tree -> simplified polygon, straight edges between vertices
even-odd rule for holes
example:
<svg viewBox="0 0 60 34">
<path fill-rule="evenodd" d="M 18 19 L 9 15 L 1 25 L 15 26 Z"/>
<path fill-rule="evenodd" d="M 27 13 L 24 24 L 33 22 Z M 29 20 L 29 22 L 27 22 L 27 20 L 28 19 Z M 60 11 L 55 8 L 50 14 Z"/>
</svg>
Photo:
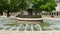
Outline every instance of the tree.
<svg viewBox="0 0 60 34">
<path fill-rule="evenodd" d="M 14 11 L 26 10 L 28 6 L 26 0 L 10 0 L 11 10 Z"/>
<path fill-rule="evenodd" d="M 25 0 L 11 0 L 11 10 L 15 12 L 16 12 L 20 11 L 21 13 L 22 14 L 24 13 L 22 11 L 26 10 L 28 8 L 27 1 Z"/>
<path fill-rule="evenodd" d="M 4 4 L 4 0 L 0 0 L 0 15 L 3 15 L 4 7 L 3 8 Z"/>
<path fill-rule="evenodd" d="M 0 12 L 1 10 L 0 14 L 3 10 L 7 10 L 7 15 L 9 15 L 9 12 L 16 12 L 22 10 L 26 10 L 28 6 L 27 3 L 27 1 L 25 0 L 0 0 Z"/>
<path fill-rule="evenodd" d="M 35 10 L 33 12 L 37 13 L 41 12 L 40 13 L 43 11 L 51 12 L 51 11 L 55 10 L 56 5 L 57 6 L 55 1 L 53 0 L 0 0 L 0 8 L 1 6 L 0 11 L 7 10 L 8 12 L 7 13 L 9 16 L 9 12 L 17 12 L 17 11 L 29 9 L 29 6 L 32 10 L 33 9 Z M 32 11 L 29 13 L 32 14 Z M 33 5 L 33 6 L 32 7 L 32 5 Z"/>
<path fill-rule="evenodd" d="M 21 0 L 10 0 L 10 12 L 16 12 L 20 11 L 19 5 L 20 1 Z"/>
<path fill-rule="evenodd" d="M 34 4 L 33 8 L 35 13 L 40 13 L 38 12 L 42 13 L 40 12 L 45 11 L 52 12 L 54 9 L 55 11 L 55 8 L 57 5 L 55 1 L 56 0 L 33 0 L 32 3 Z"/>
<path fill-rule="evenodd" d="M 22 10 L 26 10 L 28 6 L 26 2 L 26 0 L 10 0 L 9 8 L 10 12 L 17 12 Z"/>
<path fill-rule="evenodd" d="M 28 8 L 27 1 L 28 0 L 20 0 L 19 7 L 21 10 L 26 10 Z"/>
</svg>

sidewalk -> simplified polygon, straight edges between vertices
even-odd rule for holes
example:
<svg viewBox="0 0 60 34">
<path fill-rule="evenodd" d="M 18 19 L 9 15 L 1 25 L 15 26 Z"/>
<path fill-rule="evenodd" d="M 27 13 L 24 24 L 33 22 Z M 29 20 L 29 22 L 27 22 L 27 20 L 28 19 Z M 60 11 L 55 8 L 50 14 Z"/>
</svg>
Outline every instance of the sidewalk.
<svg viewBox="0 0 60 34">
<path fill-rule="evenodd" d="M 58 16 L 51 17 L 51 15 L 47 15 L 46 17 L 46 15 L 42 15 L 42 18 L 60 18 L 60 15 Z M 16 16 L 11 16 L 8 18 L 16 18 Z M 6 16 L 0 16 L 0 18 L 3 17 L 8 17 Z"/>
<path fill-rule="evenodd" d="M 60 15 L 52 17 L 50 16 L 52 15 L 42 15 L 42 18 L 60 18 Z"/>
<path fill-rule="evenodd" d="M 60 31 L 10 31 L 4 30 L 0 30 L 0 34 L 60 34 Z"/>
</svg>

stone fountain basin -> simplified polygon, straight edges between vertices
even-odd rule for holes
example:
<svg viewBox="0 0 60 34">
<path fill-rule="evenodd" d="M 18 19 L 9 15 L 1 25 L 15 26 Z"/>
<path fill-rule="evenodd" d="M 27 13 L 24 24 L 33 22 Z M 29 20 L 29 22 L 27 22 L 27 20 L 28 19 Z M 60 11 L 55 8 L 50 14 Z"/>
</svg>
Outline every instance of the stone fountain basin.
<svg viewBox="0 0 60 34">
<path fill-rule="evenodd" d="M 41 18 L 17 18 L 17 19 L 20 23 L 27 24 L 36 24 L 44 22 L 43 21 L 43 19 Z"/>
<path fill-rule="evenodd" d="M 16 18 L 19 20 L 44 20 L 41 18 Z"/>
</svg>

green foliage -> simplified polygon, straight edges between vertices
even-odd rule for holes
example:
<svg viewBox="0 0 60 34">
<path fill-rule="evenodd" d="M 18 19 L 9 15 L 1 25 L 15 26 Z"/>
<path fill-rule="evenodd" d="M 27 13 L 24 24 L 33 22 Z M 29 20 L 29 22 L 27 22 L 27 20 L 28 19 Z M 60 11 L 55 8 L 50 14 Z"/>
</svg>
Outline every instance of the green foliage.
<svg viewBox="0 0 60 34">
<path fill-rule="evenodd" d="M 4 1 L 2 0 L 0 0 L 0 11 L 3 11 L 4 10 L 3 5 L 4 5 Z"/>
<path fill-rule="evenodd" d="M 27 5 L 26 1 L 24 0 L 10 0 L 10 4 L 8 5 L 11 7 L 9 7 L 11 11 L 17 12 L 18 11 L 26 9 Z"/>
<path fill-rule="evenodd" d="M 34 0 L 33 5 L 34 3 L 34 7 L 33 7 L 36 13 L 37 12 L 47 11 L 51 11 L 50 12 L 54 10 L 55 10 L 55 8 L 57 5 L 55 1 L 56 0 Z"/>
<path fill-rule="evenodd" d="M 20 2 L 19 7 L 22 9 L 20 10 L 24 10 L 27 9 L 28 5 L 27 6 L 27 1 L 25 0 L 20 0 Z"/>
<path fill-rule="evenodd" d="M 17 0 L 10 0 L 10 5 L 9 3 L 10 8 L 9 6 L 10 10 L 10 11 L 15 12 L 20 11 L 20 8 L 18 6 L 20 1 L 19 0 L 15 1 Z"/>
<path fill-rule="evenodd" d="M 0 0 L 0 6 L 1 8 L 0 9 L 9 10 L 11 12 L 12 11 L 13 12 L 17 12 L 18 11 L 27 9 L 28 6 L 26 1 L 24 0 Z"/>
<path fill-rule="evenodd" d="M 55 0 L 0 0 L 0 11 L 5 10 L 13 11 L 16 12 L 21 10 L 25 10 L 29 8 L 28 7 L 31 5 L 29 4 L 34 4 L 34 6 L 32 7 L 34 10 L 34 12 L 39 12 L 46 11 L 50 11 L 50 12 L 56 9 L 54 8 L 57 6 L 55 2 Z"/>
</svg>

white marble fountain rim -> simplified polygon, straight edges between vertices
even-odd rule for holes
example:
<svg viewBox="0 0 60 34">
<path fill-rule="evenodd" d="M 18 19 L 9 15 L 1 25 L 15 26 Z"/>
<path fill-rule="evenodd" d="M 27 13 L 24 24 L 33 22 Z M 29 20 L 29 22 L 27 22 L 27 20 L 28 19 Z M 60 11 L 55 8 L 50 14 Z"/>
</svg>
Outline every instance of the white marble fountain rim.
<svg viewBox="0 0 60 34">
<path fill-rule="evenodd" d="M 50 19 L 56 20 L 60 20 L 60 18 L 16 18 L 19 20 L 39 20 Z"/>
</svg>

